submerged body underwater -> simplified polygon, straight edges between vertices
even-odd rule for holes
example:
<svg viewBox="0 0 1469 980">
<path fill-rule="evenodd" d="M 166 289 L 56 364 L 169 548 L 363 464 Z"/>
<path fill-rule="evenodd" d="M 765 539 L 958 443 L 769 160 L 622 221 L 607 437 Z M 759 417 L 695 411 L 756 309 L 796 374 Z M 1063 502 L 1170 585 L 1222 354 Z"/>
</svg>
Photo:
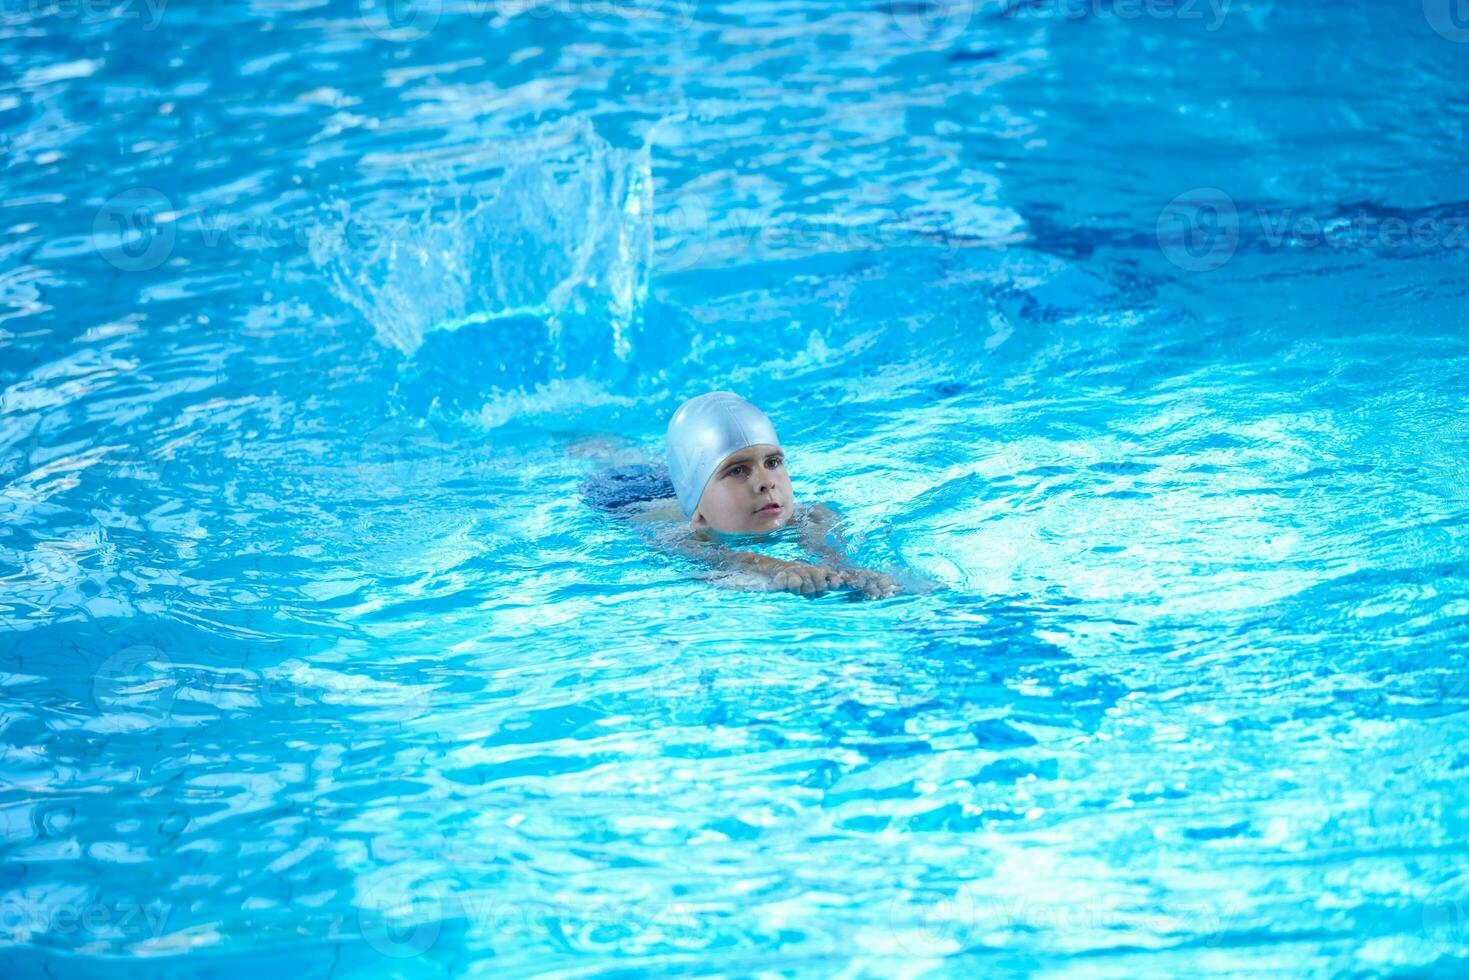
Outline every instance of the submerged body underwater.
<svg viewBox="0 0 1469 980">
<path fill-rule="evenodd" d="M 1462 974 L 1469 966 L 1469 477 L 1465 33 L 1434 4 L 1114 4 L 893 3 L 399 4 L 264 1 L 206 6 L 7 4 L 0 19 L 0 515 L 0 971 L 9 976 L 236 976 L 276 966 L 301 976 L 763 975 L 1330 976 Z M 737 390 L 778 420 L 797 501 L 839 507 L 856 561 L 918 586 L 872 602 L 719 588 L 606 511 L 583 489 L 605 469 L 659 459 L 667 418 L 687 396 Z"/>
</svg>

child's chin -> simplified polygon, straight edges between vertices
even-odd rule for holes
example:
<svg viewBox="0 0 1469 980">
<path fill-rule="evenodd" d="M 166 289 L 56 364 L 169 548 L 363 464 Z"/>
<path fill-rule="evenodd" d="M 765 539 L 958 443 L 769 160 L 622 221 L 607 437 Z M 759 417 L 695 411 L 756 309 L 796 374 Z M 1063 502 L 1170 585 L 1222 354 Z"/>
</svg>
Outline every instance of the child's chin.
<svg viewBox="0 0 1469 980">
<path fill-rule="evenodd" d="M 757 517 L 742 527 L 735 529 L 717 529 L 723 534 L 736 536 L 761 535 L 770 533 L 784 527 L 789 521 L 789 514 L 783 509 L 780 513 L 772 517 Z"/>
</svg>

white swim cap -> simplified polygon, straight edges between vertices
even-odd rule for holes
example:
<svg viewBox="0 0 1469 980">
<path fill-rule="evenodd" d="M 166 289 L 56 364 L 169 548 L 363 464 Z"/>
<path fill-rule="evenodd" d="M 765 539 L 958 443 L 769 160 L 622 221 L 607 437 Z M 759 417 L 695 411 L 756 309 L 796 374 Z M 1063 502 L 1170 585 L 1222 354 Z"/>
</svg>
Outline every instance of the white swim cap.
<svg viewBox="0 0 1469 980">
<path fill-rule="evenodd" d="M 667 429 L 667 464 L 677 498 L 686 516 L 692 518 L 705 487 L 721 462 L 733 453 L 753 445 L 766 444 L 779 445 L 775 430 L 769 419 L 762 411 L 732 392 L 720 391 L 697 396 L 683 403 L 672 416 Z"/>
</svg>

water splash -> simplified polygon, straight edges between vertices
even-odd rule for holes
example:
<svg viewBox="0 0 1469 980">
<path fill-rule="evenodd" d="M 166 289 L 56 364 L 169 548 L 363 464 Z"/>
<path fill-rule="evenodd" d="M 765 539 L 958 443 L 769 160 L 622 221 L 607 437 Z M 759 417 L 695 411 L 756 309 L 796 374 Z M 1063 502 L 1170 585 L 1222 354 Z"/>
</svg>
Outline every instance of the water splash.
<svg viewBox="0 0 1469 980">
<path fill-rule="evenodd" d="M 510 147 L 497 143 L 489 166 L 481 158 L 471 180 L 438 164 L 423 176 L 424 191 L 406 201 L 372 202 L 358 209 L 341 202 L 310 234 L 311 255 L 339 298 L 358 311 L 373 327 L 379 342 L 412 356 L 429 333 L 530 316 L 549 324 L 549 342 L 558 344 L 565 314 L 574 314 L 578 324 L 606 324 L 615 356 L 625 361 L 631 351 L 626 331 L 646 297 L 653 238 L 651 161 L 648 143 L 632 150 L 613 147 L 584 120 L 542 130 Z"/>
</svg>

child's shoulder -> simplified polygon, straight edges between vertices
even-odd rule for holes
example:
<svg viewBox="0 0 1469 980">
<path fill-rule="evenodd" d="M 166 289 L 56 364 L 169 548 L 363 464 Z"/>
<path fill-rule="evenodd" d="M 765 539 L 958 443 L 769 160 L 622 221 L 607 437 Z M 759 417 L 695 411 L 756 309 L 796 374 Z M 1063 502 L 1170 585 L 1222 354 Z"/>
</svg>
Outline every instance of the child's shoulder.
<svg viewBox="0 0 1469 980">
<path fill-rule="evenodd" d="M 676 498 L 661 498 L 636 503 L 626 506 L 624 512 L 629 520 L 635 523 L 668 522 L 686 522 L 687 520 Z"/>
</svg>

